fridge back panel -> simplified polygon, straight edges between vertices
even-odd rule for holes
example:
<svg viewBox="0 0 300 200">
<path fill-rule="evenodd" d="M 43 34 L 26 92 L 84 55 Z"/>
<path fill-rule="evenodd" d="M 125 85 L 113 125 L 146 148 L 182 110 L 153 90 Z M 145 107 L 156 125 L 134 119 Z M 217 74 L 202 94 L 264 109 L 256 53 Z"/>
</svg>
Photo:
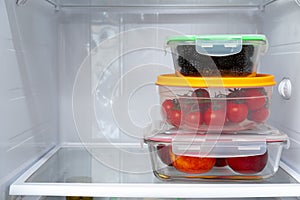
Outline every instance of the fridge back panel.
<svg viewBox="0 0 300 200">
<path fill-rule="evenodd" d="M 141 141 L 143 128 L 153 121 L 160 119 L 160 111 L 158 91 L 155 81 L 158 75 L 164 73 L 175 73 L 171 54 L 165 47 L 167 37 L 171 35 L 186 34 L 200 34 L 217 33 L 221 34 L 232 33 L 261 33 L 261 24 L 260 11 L 254 10 L 231 10 L 223 9 L 209 10 L 201 8 L 175 6 L 166 9 L 143 6 L 139 7 L 101 7 L 79 7 L 64 7 L 59 11 L 60 19 L 60 66 L 60 88 L 63 95 L 60 102 L 60 139 L 64 142 L 96 142 L 103 141 L 134 142 Z"/>
</svg>

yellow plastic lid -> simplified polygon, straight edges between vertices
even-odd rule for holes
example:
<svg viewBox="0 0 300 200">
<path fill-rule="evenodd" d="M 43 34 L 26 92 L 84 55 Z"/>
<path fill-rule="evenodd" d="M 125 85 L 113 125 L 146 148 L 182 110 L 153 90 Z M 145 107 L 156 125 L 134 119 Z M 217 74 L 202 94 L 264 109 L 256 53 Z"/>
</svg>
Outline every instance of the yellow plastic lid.
<svg viewBox="0 0 300 200">
<path fill-rule="evenodd" d="M 257 74 L 256 76 L 252 77 L 194 77 L 178 76 L 174 74 L 164 74 L 157 77 L 156 85 L 166 86 L 187 87 L 201 88 L 212 87 L 238 88 L 257 87 L 272 86 L 276 84 L 275 80 L 273 75 L 265 74 Z"/>
</svg>

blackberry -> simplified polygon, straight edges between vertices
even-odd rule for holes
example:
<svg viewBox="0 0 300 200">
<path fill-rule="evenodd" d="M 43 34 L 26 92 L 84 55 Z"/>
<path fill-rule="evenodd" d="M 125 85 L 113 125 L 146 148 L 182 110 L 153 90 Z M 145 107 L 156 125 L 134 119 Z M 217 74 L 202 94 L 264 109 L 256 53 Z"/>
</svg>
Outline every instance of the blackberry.
<svg viewBox="0 0 300 200">
<path fill-rule="evenodd" d="M 204 59 L 198 60 L 193 61 L 194 66 L 199 70 L 202 70 L 202 68 L 210 67 L 210 68 L 214 69 L 216 65 L 214 61 L 211 59 L 212 58 L 207 56 L 205 57 L 202 58 Z"/>
<path fill-rule="evenodd" d="M 200 72 L 201 75 L 204 76 L 213 76 L 217 74 L 215 70 L 212 70 L 208 65 L 207 67 L 203 67 Z"/>
<path fill-rule="evenodd" d="M 232 76 L 232 72 L 229 70 L 224 69 L 220 69 L 219 72 L 221 75 L 222 76 Z"/>
<path fill-rule="evenodd" d="M 197 72 L 197 69 L 193 66 L 198 63 L 192 63 L 180 56 L 178 59 L 178 64 L 181 69 L 180 68 L 180 72 L 184 75 L 192 75 L 197 74 L 198 70 Z"/>
<path fill-rule="evenodd" d="M 238 67 L 236 66 L 232 68 L 232 71 L 237 75 L 245 73 L 244 72 L 244 68 Z"/>
<path fill-rule="evenodd" d="M 221 57 L 213 56 L 209 56 L 198 53 L 195 48 L 195 45 L 181 45 L 176 47 L 179 55 L 177 61 L 180 68 L 180 72 L 184 75 L 191 76 L 210 76 L 219 75 L 220 72 L 222 76 L 230 75 L 241 76 L 246 75 L 252 72 L 253 67 L 253 63 L 251 62 L 250 58 L 254 53 L 254 45 L 243 45 L 241 52 L 233 55 Z"/>
<path fill-rule="evenodd" d="M 205 60 L 210 59 L 210 56 L 205 55 L 198 53 L 195 47 L 195 45 L 180 45 L 182 46 L 178 46 L 177 49 L 179 55 L 184 57 L 185 59 L 190 60 Z"/>
<path fill-rule="evenodd" d="M 177 48 L 177 51 L 178 55 L 183 56 L 184 54 L 184 46 L 182 45 L 178 45 L 180 46 L 177 46 L 176 50 Z"/>
<path fill-rule="evenodd" d="M 236 67 L 238 67 L 243 68 L 243 67 L 248 65 L 249 61 L 249 58 L 246 56 L 242 54 L 238 54 L 235 56 L 234 65 Z"/>
<path fill-rule="evenodd" d="M 244 72 L 248 73 L 252 73 L 253 69 L 253 64 L 250 60 L 248 64 L 249 65 L 244 66 Z"/>
<path fill-rule="evenodd" d="M 192 65 L 193 66 L 198 69 L 199 68 L 201 68 L 201 61 L 197 60 L 191 60 L 190 62 Z"/>
<path fill-rule="evenodd" d="M 180 66 L 185 65 L 183 64 L 187 61 L 181 56 L 179 56 L 177 62 L 178 60 L 178 65 Z"/>
<path fill-rule="evenodd" d="M 180 67 L 192 67 L 192 64 L 190 62 L 183 58 L 180 64 Z"/>
<path fill-rule="evenodd" d="M 247 63 L 249 64 L 243 66 L 243 67 L 236 66 L 232 67 L 231 72 L 235 74 L 235 76 L 244 76 L 248 75 L 252 73 L 253 66 L 252 62 Z"/>
<path fill-rule="evenodd" d="M 198 72 L 194 72 L 189 75 L 191 76 L 195 76 L 200 77 L 202 75 Z"/>
<path fill-rule="evenodd" d="M 243 49 L 248 57 L 252 57 L 254 54 L 254 46 L 252 45 L 243 45 Z"/>
<path fill-rule="evenodd" d="M 234 64 L 234 56 L 225 56 L 223 57 L 214 57 L 213 59 L 218 67 L 218 68 L 223 69 L 230 69 Z"/>
<path fill-rule="evenodd" d="M 182 75 L 189 76 L 200 76 L 199 72 L 194 68 L 191 69 L 187 68 L 181 68 L 180 72 Z"/>
<path fill-rule="evenodd" d="M 195 51 L 195 45 L 179 45 L 178 47 L 177 45 L 177 50 L 178 54 L 184 57 L 186 57 L 193 54 Z"/>
<path fill-rule="evenodd" d="M 197 60 L 201 60 L 199 61 L 204 60 L 210 59 L 210 56 L 204 55 L 197 52 L 195 48 L 195 51 L 193 52 L 189 55 L 186 56 L 190 56 L 190 58 Z"/>
<path fill-rule="evenodd" d="M 181 74 L 186 76 L 191 75 L 189 73 L 191 72 L 186 68 L 181 68 L 180 72 Z"/>
</svg>

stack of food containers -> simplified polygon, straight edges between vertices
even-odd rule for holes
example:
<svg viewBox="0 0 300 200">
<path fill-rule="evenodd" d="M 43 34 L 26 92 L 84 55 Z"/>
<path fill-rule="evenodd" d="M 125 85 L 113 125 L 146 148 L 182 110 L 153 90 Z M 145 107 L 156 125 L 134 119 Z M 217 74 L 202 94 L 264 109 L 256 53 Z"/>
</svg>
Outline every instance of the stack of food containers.
<svg viewBox="0 0 300 200">
<path fill-rule="evenodd" d="M 166 74 L 158 76 L 156 83 L 159 88 L 162 115 L 165 124 L 171 125 L 171 129 L 157 131 L 153 130 L 149 135 L 145 136 L 145 141 L 149 147 L 154 174 L 160 179 L 167 180 L 185 179 L 189 180 L 202 179 L 239 179 L 252 180 L 268 178 L 277 171 L 281 154 L 282 148 L 288 146 L 288 137 L 274 128 L 267 126 L 265 123 L 269 116 L 272 92 L 272 88 L 275 84 L 274 77 L 268 74 L 256 74 L 260 55 L 266 52 L 267 44 L 265 35 L 201 35 L 199 36 L 178 36 L 170 37 L 167 42 L 172 52 L 175 69 L 175 74 Z"/>
</svg>

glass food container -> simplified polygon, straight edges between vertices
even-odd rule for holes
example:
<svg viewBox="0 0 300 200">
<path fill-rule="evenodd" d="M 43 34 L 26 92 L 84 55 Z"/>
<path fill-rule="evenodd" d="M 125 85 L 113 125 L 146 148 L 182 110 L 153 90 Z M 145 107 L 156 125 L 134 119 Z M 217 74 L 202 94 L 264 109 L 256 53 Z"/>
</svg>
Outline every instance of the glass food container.
<svg viewBox="0 0 300 200">
<path fill-rule="evenodd" d="M 172 36 L 167 39 L 167 44 L 171 49 L 176 74 L 187 76 L 243 76 L 241 77 L 250 76 L 255 76 L 259 62 L 260 55 L 264 54 L 267 50 L 267 41 L 265 35 L 239 35 L 237 34 L 233 35 L 227 34 L 229 35 L 190 35 Z"/>
<path fill-rule="evenodd" d="M 269 116 L 272 92 L 272 86 L 275 85 L 274 76 L 265 74 L 258 74 L 254 77 L 183 77 L 179 77 L 174 74 L 167 74 L 158 76 L 156 83 L 159 87 L 159 91 L 161 107 L 161 113 L 165 122 L 177 128 L 208 132 L 218 131 L 219 132 L 230 131 L 234 132 L 240 130 L 251 129 L 260 124 L 265 123 Z"/>
<path fill-rule="evenodd" d="M 281 154 L 283 147 L 288 148 L 289 144 L 288 136 L 271 127 L 263 125 L 252 130 L 239 132 L 239 134 L 230 133 L 212 134 L 197 134 L 193 132 L 184 131 L 176 129 L 172 129 L 162 132 L 153 132 L 145 137 L 145 143 L 147 143 L 149 148 L 154 175 L 161 180 L 184 180 L 193 181 L 207 179 L 252 180 L 266 179 L 275 174 L 278 169 Z"/>
</svg>

